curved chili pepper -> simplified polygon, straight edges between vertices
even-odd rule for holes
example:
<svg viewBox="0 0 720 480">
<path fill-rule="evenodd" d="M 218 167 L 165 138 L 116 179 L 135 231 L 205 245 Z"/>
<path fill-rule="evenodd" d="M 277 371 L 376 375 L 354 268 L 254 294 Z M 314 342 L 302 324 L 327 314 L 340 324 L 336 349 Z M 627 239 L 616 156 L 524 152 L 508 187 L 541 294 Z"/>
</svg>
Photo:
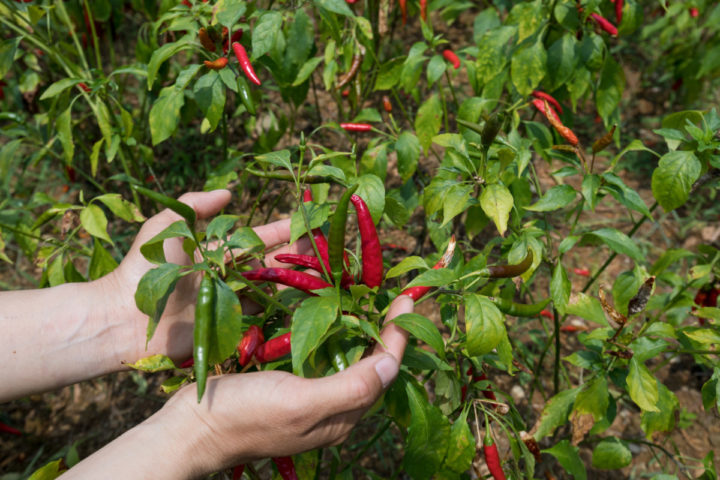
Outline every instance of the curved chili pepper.
<svg viewBox="0 0 720 480">
<path fill-rule="evenodd" d="M 373 219 L 367 206 L 363 199 L 357 195 L 353 195 L 349 198 L 356 210 L 362 245 L 362 278 L 364 284 L 371 288 L 381 285 L 383 276 L 383 265 L 382 250 Z"/>
<path fill-rule="evenodd" d="M 604 31 L 612 36 L 617 36 L 618 32 L 617 28 L 608 20 L 600 15 L 593 12 L 590 16 L 600 28 L 600 29 Z"/>
<path fill-rule="evenodd" d="M 215 290 L 215 284 L 211 275 L 206 272 L 201 282 L 198 292 L 196 303 L 194 333 L 194 370 L 197 383 L 198 403 L 201 401 L 206 385 L 208 369 L 208 354 L 210 339 L 210 326 L 214 316 Z"/>
<path fill-rule="evenodd" d="M 280 475 L 283 480 L 296 480 L 298 479 L 293 462 L 292 457 L 287 456 L 285 457 L 276 457 L 272 458 L 272 459 L 277 467 Z"/>
<path fill-rule="evenodd" d="M 407 23 L 407 6 L 406 1 L 408 0 L 398 0 L 399 7 L 401 11 L 402 20 L 402 24 L 404 27 Z"/>
<path fill-rule="evenodd" d="M 220 57 L 212 61 L 205 60 L 204 65 L 208 68 L 212 70 L 220 70 L 226 67 L 228 63 L 228 61 L 227 57 Z"/>
<path fill-rule="evenodd" d="M 617 24 L 620 25 L 622 20 L 623 12 L 623 0 L 616 0 L 615 3 L 615 11 Z"/>
<path fill-rule="evenodd" d="M 543 310 L 538 314 L 551 320 L 555 319 L 553 313 L 548 310 Z"/>
<path fill-rule="evenodd" d="M 21 431 L 2 422 L 0 422 L 0 432 L 2 432 L 14 435 L 20 436 L 23 435 Z"/>
<path fill-rule="evenodd" d="M 340 123 L 340 127 L 347 131 L 354 132 L 364 132 L 372 130 L 372 125 L 365 123 Z"/>
<path fill-rule="evenodd" d="M 237 348 L 240 354 L 239 360 L 239 364 L 243 367 L 249 363 L 259 345 L 265 342 L 262 330 L 256 325 L 251 325 L 247 331 L 243 335 L 243 337 Z"/>
<path fill-rule="evenodd" d="M 338 78 L 336 88 L 339 89 L 348 84 L 354 77 L 357 73 L 359 69 L 362 62 L 362 55 L 356 53 L 353 57 L 349 70 L 345 74 Z"/>
<path fill-rule="evenodd" d="M 273 338 L 262 344 L 257 348 L 254 354 L 254 359 L 259 363 L 267 363 L 278 359 L 290 353 L 291 351 L 291 335 L 289 332 L 278 337 Z"/>
<path fill-rule="evenodd" d="M 388 96 L 384 95 L 382 99 L 383 106 L 384 110 L 388 113 L 392 113 L 393 108 L 390 100 Z"/>
<path fill-rule="evenodd" d="M 239 29 L 233 33 L 227 43 L 225 43 L 225 39 L 227 35 L 224 28 L 223 33 L 224 33 L 223 40 L 223 53 L 226 54 L 232 43 L 240 41 L 243 35 L 243 30 Z"/>
<path fill-rule="evenodd" d="M 570 128 L 563 125 L 559 117 L 553 108 L 548 103 L 546 100 L 537 99 L 532 102 L 535 107 L 541 111 L 548 121 L 562 137 L 572 145 L 577 146 L 579 142 L 577 138 Z"/>
<path fill-rule="evenodd" d="M 253 98 L 251 92 L 250 87 L 245 77 L 237 76 L 238 88 L 238 92 L 242 102 L 246 109 L 250 115 L 256 115 L 256 110 Z"/>
<path fill-rule="evenodd" d="M 349 363 L 343 350 L 341 349 L 337 335 L 333 335 L 328 339 L 327 346 L 328 352 L 330 359 L 332 365 L 336 372 L 343 371 L 349 367 Z"/>
<path fill-rule="evenodd" d="M 461 64 L 459 57 L 451 50 L 447 49 L 443 51 L 443 57 L 449 62 L 453 65 L 454 69 L 456 69 L 460 68 Z"/>
<path fill-rule="evenodd" d="M 85 92 L 87 93 L 91 92 L 91 90 L 84 82 L 80 82 L 76 85 L 80 88 Z"/>
<path fill-rule="evenodd" d="M 484 451 L 488 468 L 494 480 L 506 480 L 506 477 L 502 469 L 497 447 L 492 438 L 488 429 L 485 436 L 484 443 Z"/>
<path fill-rule="evenodd" d="M 232 45 L 235 54 L 239 62 L 241 68 L 250 81 L 254 83 L 260 87 L 261 83 L 255 72 L 244 47 L 238 42 L 234 42 Z"/>
<path fill-rule="evenodd" d="M 576 275 L 587 277 L 590 277 L 591 275 L 590 270 L 581 268 L 574 268 L 573 271 Z"/>
<path fill-rule="evenodd" d="M 454 234 L 451 238 L 447 248 L 440 260 L 432 267 L 435 269 L 446 268 L 450 263 L 452 259 L 456 243 Z M 406 295 L 416 301 L 423 297 L 432 288 L 428 286 L 416 286 L 405 289 L 401 293 L 401 295 Z"/>
<path fill-rule="evenodd" d="M 312 269 L 322 274 L 323 270 L 320 260 L 316 257 L 310 255 L 290 254 L 280 254 L 275 256 L 276 260 L 283 263 L 287 263 Z M 341 280 L 341 287 L 346 288 L 354 283 L 353 279 L 345 269 L 343 269 L 343 276 Z"/>
<path fill-rule="evenodd" d="M 613 137 L 616 127 L 616 125 L 613 125 L 610 131 L 609 131 L 604 135 L 595 141 L 592 146 L 592 151 L 594 154 L 599 152 L 605 149 L 612 141 Z"/>
<path fill-rule="evenodd" d="M 420 7 L 420 15 L 423 21 L 427 22 L 427 0 L 421 0 L 419 1 Z"/>
<path fill-rule="evenodd" d="M 486 121 L 481 131 L 481 140 L 483 148 L 486 152 L 489 148 L 497 136 L 504 122 L 504 115 L 499 112 L 492 115 Z"/>
<path fill-rule="evenodd" d="M 234 467 L 232 474 L 232 480 L 240 480 L 242 477 L 245 468 L 245 464 L 241 464 Z"/>
<path fill-rule="evenodd" d="M 501 298 L 492 298 L 493 302 L 502 313 L 517 317 L 534 317 L 540 314 L 549 303 L 550 299 L 545 300 L 534 304 L 523 304 L 517 303 Z"/>
<path fill-rule="evenodd" d="M 333 286 L 323 280 L 307 273 L 283 268 L 259 268 L 241 274 L 248 280 L 259 280 L 278 283 L 295 288 L 311 295 L 316 295 L 310 291 Z"/>
<path fill-rule="evenodd" d="M 216 46 L 205 27 L 199 29 L 198 33 L 198 37 L 201 43 L 205 49 L 211 52 L 216 52 Z"/>
<path fill-rule="evenodd" d="M 348 204 L 354 192 L 359 186 L 357 183 L 345 192 L 338 202 L 330 227 L 328 245 L 329 265 L 336 284 L 340 284 L 341 280 L 344 258 L 345 233 L 348 210 Z"/>
<path fill-rule="evenodd" d="M 548 94 L 538 90 L 534 90 L 531 95 L 536 98 L 542 100 L 546 100 L 561 114 L 563 113 L 563 109 L 559 103 L 555 98 Z"/>
<path fill-rule="evenodd" d="M 194 359 L 195 358 L 191 357 L 190 358 L 186 360 L 179 365 L 179 368 L 183 369 L 185 368 L 189 368 L 194 366 Z"/>
<path fill-rule="evenodd" d="M 529 250 L 526 256 L 520 264 L 511 265 L 491 266 L 484 269 L 487 271 L 490 278 L 509 278 L 518 276 L 523 274 L 532 266 L 533 260 L 533 254 L 531 250 Z"/>
<path fill-rule="evenodd" d="M 328 246 L 327 240 L 324 234 L 320 228 L 312 229 L 313 238 L 321 258 L 328 273 L 332 275 L 329 261 Z M 346 288 L 350 285 L 354 284 L 354 280 L 347 270 L 349 263 L 348 257 L 343 249 L 343 255 L 345 267 L 343 270 L 343 275 L 341 281 L 341 287 Z M 307 189 L 303 194 L 303 201 L 305 202 L 312 201 L 312 193 L 310 189 Z M 319 272 L 323 273 L 321 268 Z"/>
</svg>

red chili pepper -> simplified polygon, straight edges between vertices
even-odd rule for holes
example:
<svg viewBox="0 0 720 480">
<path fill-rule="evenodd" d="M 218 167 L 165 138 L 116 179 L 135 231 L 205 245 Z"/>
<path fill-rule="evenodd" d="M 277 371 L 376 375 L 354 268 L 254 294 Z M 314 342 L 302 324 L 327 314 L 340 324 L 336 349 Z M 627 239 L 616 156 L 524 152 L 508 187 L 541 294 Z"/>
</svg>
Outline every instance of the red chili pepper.
<svg viewBox="0 0 720 480">
<path fill-rule="evenodd" d="M 226 67 L 228 63 L 228 61 L 227 57 L 220 57 L 215 60 L 211 61 L 205 60 L 204 63 L 206 67 L 212 70 L 220 70 Z"/>
<path fill-rule="evenodd" d="M 179 366 L 179 368 L 183 369 L 185 368 L 189 368 L 194 366 L 194 359 L 195 358 L 191 357 L 190 358 L 182 362 Z"/>
<path fill-rule="evenodd" d="M 277 283 L 296 288 L 309 294 L 314 295 L 311 290 L 326 288 L 331 286 L 330 284 L 321 279 L 304 272 L 295 271 L 290 269 L 278 268 L 261 268 L 241 273 L 247 280 L 259 280 Z"/>
<path fill-rule="evenodd" d="M 388 96 L 384 95 L 382 98 L 383 107 L 386 112 L 388 113 L 392 113 L 392 108 L 393 110 L 392 104 Z"/>
<path fill-rule="evenodd" d="M 571 324 L 567 324 L 569 325 L 564 325 L 560 327 L 560 331 L 563 332 L 569 333 L 573 333 L 587 330 L 587 328 L 583 326 Z"/>
<path fill-rule="evenodd" d="M 402 19 L 402 24 L 403 26 L 407 24 L 407 9 L 406 0 L 398 0 L 399 7 L 401 11 Z"/>
<path fill-rule="evenodd" d="M 488 429 L 484 441 L 484 451 L 488 468 L 494 480 L 506 480 L 506 477 L 502 469 L 497 447 L 492 438 Z"/>
<path fill-rule="evenodd" d="M 343 97 L 348 97 L 350 93 L 350 89 L 344 89 L 341 93 Z"/>
<path fill-rule="evenodd" d="M 4 87 L 7 86 L 6 82 L 0 80 L 0 101 L 5 99 Z"/>
<path fill-rule="evenodd" d="M 623 0 L 618 0 L 615 2 L 615 6 L 616 20 L 618 25 L 620 25 L 622 20 L 623 10 Z"/>
<path fill-rule="evenodd" d="M 185 6 L 189 8 L 192 8 L 192 4 L 188 1 L 190 0 L 182 0 L 180 3 Z"/>
<path fill-rule="evenodd" d="M 316 257 L 308 255 L 292 254 L 280 254 L 275 256 L 275 259 L 280 262 L 287 263 L 312 269 L 322 274 L 323 272 L 322 266 L 319 259 Z M 346 288 L 354 283 L 354 281 L 347 271 L 344 271 L 342 280 L 341 281 L 341 287 Z"/>
<path fill-rule="evenodd" d="M 461 64 L 460 60 L 456 54 L 451 50 L 447 49 L 443 51 L 443 57 L 449 62 L 453 65 L 454 69 L 456 69 L 460 68 Z"/>
<path fill-rule="evenodd" d="M 240 480 L 242 477 L 245 467 L 244 463 L 235 467 L 234 468 L 232 474 L 232 480 Z"/>
<path fill-rule="evenodd" d="M 66 174 L 67 172 L 68 179 L 71 183 L 75 183 L 76 181 L 76 170 L 70 165 L 66 165 L 65 168 Z"/>
<path fill-rule="evenodd" d="M 340 127 L 347 131 L 354 132 L 364 132 L 372 130 L 372 125 L 365 123 L 340 123 Z"/>
<path fill-rule="evenodd" d="M 381 249 L 384 251 L 394 250 L 398 250 L 403 252 L 407 252 L 408 250 L 407 248 L 396 244 L 390 243 L 386 243 L 381 245 Z"/>
<path fill-rule="evenodd" d="M 0 432 L 2 432 L 14 435 L 21 436 L 22 432 L 21 431 L 6 424 L 2 422 L 0 422 Z"/>
<path fill-rule="evenodd" d="M 239 30 L 235 31 L 227 42 L 226 44 L 224 40 L 223 41 L 223 54 L 226 54 L 231 44 L 235 42 L 239 42 L 241 39 L 243 34 L 243 30 L 241 29 L 237 29 Z"/>
<path fill-rule="evenodd" d="M 352 80 L 359 70 L 363 58 L 361 54 L 355 54 L 353 57 L 350 68 L 345 74 L 338 78 L 336 88 L 341 88 L 346 85 Z M 344 97 L 345 96 L 343 92 Z"/>
<path fill-rule="evenodd" d="M 264 343 L 257 348 L 254 355 L 254 359 L 259 363 L 267 363 L 278 359 L 290 353 L 291 351 L 291 335 L 289 332 L 278 337 L 273 338 Z"/>
<path fill-rule="evenodd" d="M 699 12 L 698 8 L 693 7 L 689 9 L 690 15 L 693 18 L 695 18 L 699 16 Z"/>
<path fill-rule="evenodd" d="M 298 479 L 293 462 L 292 457 L 287 456 L 285 457 L 275 457 L 272 459 L 276 465 L 278 469 L 280 475 L 283 480 L 298 480 Z"/>
<path fill-rule="evenodd" d="M 382 283 L 383 271 L 383 263 L 382 252 L 379 240 L 373 219 L 367 206 L 363 199 L 360 196 L 353 194 L 350 199 L 356 209 L 362 245 L 362 275 L 363 283 L 371 288 L 378 286 Z"/>
<path fill-rule="evenodd" d="M 602 30 L 608 33 L 612 36 L 617 36 L 618 32 L 617 28 L 608 20 L 600 15 L 593 12 L 590 16 L 600 28 Z"/>
<path fill-rule="evenodd" d="M 420 0 L 420 15 L 423 21 L 427 22 L 427 0 Z"/>
<path fill-rule="evenodd" d="M 199 29 L 198 33 L 198 37 L 201 43 L 205 49 L 212 52 L 216 52 L 216 47 L 208 32 L 205 27 Z"/>
<path fill-rule="evenodd" d="M 244 47 L 238 42 L 234 42 L 232 46 L 236 56 L 242 69 L 249 80 L 259 86 L 261 83 L 255 72 Z"/>
<path fill-rule="evenodd" d="M 587 277 L 590 277 L 591 275 L 590 270 L 581 268 L 574 268 L 573 271 L 576 275 Z"/>
<path fill-rule="evenodd" d="M 264 344 L 264 338 L 262 330 L 256 325 L 251 325 L 248 330 L 244 334 L 237 348 L 240 354 L 239 361 L 240 365 L 243 367 L 249 363 L 259 345 Z"/>
<path fill-rule="evenodd" d="M 434 265 L 433 269 L 438 269 L 447 267 L 452 259 L 456 243 L 454 234 L 453 235 L 444 254 L 438 262 Z M 406 295 L 416 301 L 423 297 L 432 288 L 428 286 L 417 286 L 408 288 L 401 292 L 401 295 Z"/>
<path fill-rule="evenodd" d="M 555 98 L 548 94 L 538 90 L 532 91 L 532 96 L 538 99 L 542 100 L 546 100 L 561 114 L 563 113 L 563 109 L 559 103 Z"/>
<path fill-rule="evenodd" d="M 548 310 L 542 310 L 539 315 L 550 319 L 554 319 L 553 313 Z"/>
<path fill-rule="evenodd" d="M 90 92 L 91 90 L 84 82 L 80 82 L 76 85 L 85 92 Z"/>
<path fill-rule="evenodd" d="M 563 125 L 559 117 L 552 107 L 544 100 L 536 99 L 531 103 L 542 112 L 548 121 L 562 137 L 572 145 L 577 146 L 579 142 L 577 138 L 570 128 Z"/>
</svg>

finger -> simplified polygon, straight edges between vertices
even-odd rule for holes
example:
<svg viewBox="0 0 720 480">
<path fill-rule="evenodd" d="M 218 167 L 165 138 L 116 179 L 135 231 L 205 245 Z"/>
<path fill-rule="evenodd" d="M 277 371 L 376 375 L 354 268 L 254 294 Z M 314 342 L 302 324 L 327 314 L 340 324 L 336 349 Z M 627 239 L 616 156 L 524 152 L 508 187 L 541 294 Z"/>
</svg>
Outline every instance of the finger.
<svg viewBox="0 0 720 480">
<path fill-rule="evenodd" d="M 183 194 L 178 200 L 183 203 L 187 204 L 195 210 L 198 219 L 204 219 L 216 214 L 227 205 L 231 198 L 230 190 L 220 189 L 207 192 L 191 192 Z M 180 220 L 180 216 L 172 212 Z"/>
<path fill-rule="evenodd" d="M 381 337 L 387 348 L 383 347 L 381 344 L 377 344 L 374 350 L 374 354 L 383 353 L 389 353 L 395 357 L 399 363 L 401 363 L 408 340 L 409 333 L 390 321 L 400 315 L 406 313 L 412 313 L 414 309 L 414 301 L 408 295 L 399 295 L 392 303 L 386 316 L 385 325 L 381 333 Z"/>
<path fill-rule="evenodd" d="M 397 376 L 399 369 L 399 364 L 393 355 L 383 353 L 366 358 L 343 371 L 333 375 L 313 380 L 312 404 L 322 406 L 314 413 L 322 418 L 356 410 L 369 408 Z"/>
<path fill-rule="evenodd" d="M 290 219 L 284 219 L 269 224 L 253 227 L 253 229 L 263 242 L 268 249 L 281 244 L 289 242 L 290 238 Z"/>
</svg>

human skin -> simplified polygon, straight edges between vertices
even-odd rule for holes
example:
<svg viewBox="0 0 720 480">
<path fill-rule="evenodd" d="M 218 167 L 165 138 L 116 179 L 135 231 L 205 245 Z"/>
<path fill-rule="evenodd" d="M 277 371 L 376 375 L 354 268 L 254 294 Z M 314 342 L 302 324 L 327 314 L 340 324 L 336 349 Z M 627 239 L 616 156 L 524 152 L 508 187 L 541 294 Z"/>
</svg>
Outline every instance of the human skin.
<svg viewBox="0 0 720 480">
<path fill-rule="evenodd" d="M 318 379 L 303 379 L 284 372 L 272 371 L 210 377 L 203 401 L 198 405 L 195 384 L 179 390 L 159 411 L 68 471 L 62 478 L 133 478 L 172 479 L 197 478 L 223 468 L 261 458 L 289 455 L 342 442 L 359 419 L 395 379 L 407 340 L 407 333 L 390 323 L 381 333 L 387 349 L 378 345 L 373 354 L 338 374 Z M 201 275 L 188 275 L 178 282 L 152 339 L 145 349 L 147 316 L 136 308 L 134 294 L 139 279 L 152 266 L 138 251 L 141 245 L 181 217 L 166 209 L 145 222 L 126 257 L 115 271 L 99 280 L 38 290 L 0 292 L 0 366 L 0 402 L 128 369 L 125 365 L 150 355 L 165 354 L 179 362 L 191 356 L 195 298 Z M 184 194 L 179 200 L 194 208 L 199 218 L 208 218 L 221 210 L 231 200 L 228 190 Z M 289 219 L 254 228 L 269 249 L 287 243 L 290 235 Z M 168 262 L 190 264 L 179 239 L 169 239 L 163 244 Z M 265 259 L 267 266 L 282 266 L 273 257 L 279 253 L 309 253 L 309 242 L 300 241 L 275 249 Z M 401 295 L 391 305 L 385 323 L 398 315 L 412 311 L 412 299 Z M 245 301 L 242 306 L 250 311 L 255 306 Z"/>
</svg>

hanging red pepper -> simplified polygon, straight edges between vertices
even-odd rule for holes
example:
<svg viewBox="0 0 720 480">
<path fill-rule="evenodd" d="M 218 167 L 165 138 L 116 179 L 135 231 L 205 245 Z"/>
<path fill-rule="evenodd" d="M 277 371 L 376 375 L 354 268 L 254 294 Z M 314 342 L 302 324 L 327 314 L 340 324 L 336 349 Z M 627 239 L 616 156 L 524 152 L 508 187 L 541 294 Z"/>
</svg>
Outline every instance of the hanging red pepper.
<svg viewBox="0 0 720 480">
<path fill-rule="evenodd" d="M 401 11 L 402 20 L 402 24 L 404 27 L 407 23 L 407 6 L 406 1 L 408 0 L 398 0 L 399 7 Z"/>
<path fill-rule="evenodd" d="M 226 67 L 228 63 L 228 61 L 227 57 L 220 57 L 212 61 L 205 60 L 204 65 L 208 68 L 212 70 L 220 70 Z"/>
<path fill-rule="evenodd" d="M 602 30 L 608 33 L 612 36 L 617 36 L 618 32 L 617 28 L 608 20 L 600 15 L 593 12 L 590 16 L 600 28 Z"/>
<path fill-rule="evenodd" d="M 185 6 L 189 8 L 192 8 L 192 4 L 188 1 L 190 0 L 182 0 L 180 3 Z"/>
<path fill-rule="evenodd" d="M 308 255 L 292 254 L 280 254 L 275 256 L 276 260 L 283 263 L 287 263 L 312 269 L 322 274 L 323 272 L 322 266 L 319 259 L 316 257 Z M 341 287 L 346 288 L 354 283 L 353 279 L 345 269 L 343 272 L 343 277 L 341 281 Z"/>
<path fill-rule="evenodd" d="M 427 22 L 427 0 L 419 0 L 420 8 L 420 15 L 422 20 L 426 22 Z"/>
<path fill-rule="evenodd" d="M 293 462 L 292 457 L 288 456 L 284 457 L 275 457 L 272 459 L 277 467 L 280 475 L 283 480 L 298 480 L 298 479 Z"/>
<path fill-rule="evenodd" d="M 573 271 L 576 275 L 587 277 L 590 277 L 591 275 L 590 270 L 581 268 L 574 268 Z"/>
<path fill-rule="evenodd" d="M 231 44 L 235 42 L 239 42 L 241 39 L 243 34 L 243 30 L 241 29 L 237 29 L 239 30 L 235 31 L 227 42 L 225 42 L 225 37 L 228 35 L 224 35 L 223 40 L 223 54 L 226 54 Z"/>
<path fill-rule="evenodd" d="M 278 337 L 273 338 L 264 343 L 257 348 L 254 355 L 254 359 L 259 363 L 267 363 L 278 359 L 290 353 L 291 351 L 291 335 L 289 332 Z"/>
<path fill-rule="evenodd" d="M 311 295 L 315 295 L 310 291 L 330 287 L 332 286 L 323 280 L 307 273 L 281 268 L 259 268 L 241 274 L 248 280 L 259 280 L 278 283 L 295 288 Z"/>
<path fill-rule="evenodd" d="M 542 310 L 540 313 L 540 315 L 549 319 L 553 321 L 554 317 L 553 313 L 548 310 Z"/>
<path fill-rule="evenodd" d="M 488 468 L 494 480 L 506 480 L 506 477 L 502 469 L 501 463 L 496 445 L 490 433 L 489 426 L 488 424 L 484 441 L 484 451 Z"/>
<path fill-rule="evenodd" d="M 444 254 L 436 263 L 433 268 L 434 269 L 446 268 L 448 266 L 452 259 L 456 243 L 454 234 L 453 235 Z M 406 295 L 417 301 L 425 295 L 432 288 L 428 286 L 416 286 L 405 289 L 401 293 L 401 295 Z"/>
<path fill-rule="evenodd" d="M 538 90 L 532 91 L 532 96 L 538 99 L 542 100 L 546 100 L 561 114 L 563 113 L 563 109 L 559 103 L 555 98 L 548 94 Z"/>
<path fill-rule="evenodd" d="M 356 209 L 362 245 L 362 275 L 363 283 L 371 288 L 381 285 L 383 276 L 383 265 L 382 250 L 373 219 L 367 206 L 363 199 L 357 195 L 351 195 L 350 200 Z"/>
<path fill-rule="evenodd" d="M 23 435 L 21 431 L 2 422 L 0 422 L 0 432 L 2 432 L 14 435 L 20 436 Z"/>
<path fill-rule="evenodd" d="M 254 83 L 259 86 L 261 83 L 255 72 L 244 47 L 238 42 L 234 42 L 232 45 L 235 54 L 239 62 L 241 68 L 250 81 Z"/>
<path fill-rule="evenodd" d="M 548 121 L 562 137 L 572 145 L 577 146 L 579 142 L 578 139 L 571 129 L 563 125 L 559 117 L 552 107 L 544 100 L 537 99 L 532 102 L 535 107 L 541 111 Z"/>
<path fill-rule="evenodd" d="M 620 25 L 622 20 L 623 12 L 623 0 L 616 0 L 615 2 L 615 6 L 616 20 L 618 25 Z"/>
<path fill-rule="evenodd" d="M 347 131 L 354 132 L 364 132 L 372 130 L 372 125 L 365 123 L 340 123 L 340 127 Z"/>
<path fill-rule="evenodd" d="M 393 108 L 390 99 L 387 95 L 384 95 L 382 99 L 383 106 L 384 110 L 388 113 L 392 113 Z"/>
<path fill-rule="evenodd" d="M 443 51 L 443 57 L 449 62 L 453 65 L 454 69 L 456 69 L 460 68 L 461 64 L 459 57 L 451 50 L 447 49 Z"/>
<path fill-rule="evenodd" d="M 215 52 L 216 48 L 215 44 L 211 38 L 206 28 L 203 27 L 199 29 L 198 33 L 198 37 L 201 43 L 205 49 L 211 52 Z"/>
<path fill-rule="evenodd" d="M 244 333 L 243 337 L 237 348 L 240 354 L 239 361 L 240 365 L 243 367 L 249 363 L 258 346 L 265 342 L 262 330 L 256 325 L 251 325 L 248 330 Z"/>
<path fill-rule="evenodd" d="M 232 480 L 240 480 L 242 477 L 245 467 L 244 463 L 235 467 L 234 468 L 232 474 Z"/>
</svg>

